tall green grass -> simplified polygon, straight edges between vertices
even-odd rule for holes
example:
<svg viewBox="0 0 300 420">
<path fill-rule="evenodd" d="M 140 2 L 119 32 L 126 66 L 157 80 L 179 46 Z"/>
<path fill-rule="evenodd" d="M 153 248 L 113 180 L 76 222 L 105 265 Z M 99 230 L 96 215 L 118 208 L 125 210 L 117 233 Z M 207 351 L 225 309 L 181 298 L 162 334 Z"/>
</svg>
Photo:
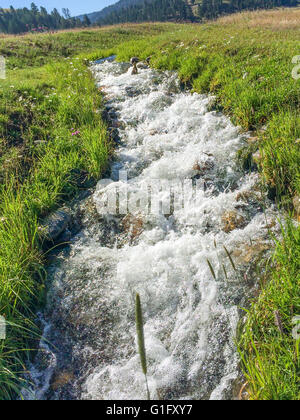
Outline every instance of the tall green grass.
<svg viewBox="0 0 300 420">
<path fill-rule="evenodd" d="M 141 303 L 140 296 L 139 294 L 136 294 L 135 312 L 136 320 L 136 326 L 137 336 L 138 348 L 142 370 L 145 377 L 146 388 L 147 394 L 147 399 L 150 400 L 150 394 L 148 385 L 147 374 L 148 370 L 144 336 L 144 330 L 143 315 Z"/>
<path fill-rule="evenodd" d="M 300 282 L 300 231 L 288 223 L 283 230 L 283 242 L 277 242 L 272 268 L 268 272 L 268 282 L 264 286 L 261 294 L 248 313 L 248 317 L 241 336 L 239 346 L 242 362 L 248 385 L 248 389 L 251 399 L 268 400 L 300 400 L 300 385 L 299 381 L 300 365 L 299 351 L 300 340 L 293 336 L 294 319 L 300 312 L 299 286 Z M 280 320 L 280 329 L 276 321 L 277 316 Z"/>
<path fill-rule="evenodd" d="M 39 233 L 41 218 L 56 208 L 65 200 L 73 196 L 79 188 L 74 174 L 82 173 L 91 178 L 98 179 L 106 168 L 110 152 L 106 126 L 96 111 L 101 108 L 101 97 L 87 68 L 80 60 L 75 60 L 73 67 L 70 62 L 51 64 L 41 70 L 42 82 L 26 83 L 20 73 L 15 81 L 14 92 L 25 98 L 26 103 L 20 111 L 31 116 L 25 115 L 20 144 L 14 144 L 14 139 L 11 140 L 12 146 L 6 142 L 5 162 L 15 147 L 22 156 L 19 161 L 21 169 L 16 177 L 16 167 L 7 166 L 0 186 L 0 314 L 8 320 L 7 339 L 0 343 L 0 399 L 7 399 L 14 396 L 22 381 L 22 374 L 25 368 L 24 361 L 28 357 L 29 349 L 37 346 L 36 330 L 32 321 L 35 317 L 33 312 L 42 295 L 44 284 L 43 258 Z M 9 106 L 11 92 L 7 86 L 6 110 Z M 25 92 L 30 92 L 32 98 L 27 100 Z M 5 135 L 5 122 L 2 127 Z M 76 129 L 79 133 L 72 136 Z M 26 107 L 30 107 L 30 111 L 26 111 Z"/>
<path fill-rule="evenodd" d="M 97 49 L 106 49 L 111 48 L 121 43 L 134 39 L 147 38 L 158 33 L 172 30 L 173 24 L 167 24 L 155 23 L 153 24 L 141 24 L 137 25 L 131 24 L 126 24 L 115 27 L 91 28 L 84 30 L 77 30 L 61 31 L 56 33 L 34 34 L 30 34 L 23 36 L 7 36 L 0 39 L 0 55 L 5 56 L 8 60 L 7 64 L 9 69 L 22 69 L 38 67 L 42 66 L 51 62 L 56 62 L 65 59 L 74 57 L 82 53 L 87 54 L 91 53 Z"/>
</svg>

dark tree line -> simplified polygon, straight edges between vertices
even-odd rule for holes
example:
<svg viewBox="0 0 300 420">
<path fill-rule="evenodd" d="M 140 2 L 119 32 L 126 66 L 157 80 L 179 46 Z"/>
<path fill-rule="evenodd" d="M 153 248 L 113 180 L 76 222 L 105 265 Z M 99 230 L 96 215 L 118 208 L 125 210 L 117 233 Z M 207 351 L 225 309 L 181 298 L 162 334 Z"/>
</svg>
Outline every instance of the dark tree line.
<svg viewBox="0 0 300 420">
<path fill-rule="evenodd" d="M 62 9 L 62 16 L 56 8 L 49 14 L 44 7 L 38 8 L 33 2 L 30 8 L 14 9 L 12 6 L 8 9 L 4 9 L 0 8 L 0 33 L 17 34 L 33 31 L 34 32 L 41 32 L 49 30 L 65 29 L 85 26 L 89 26 L 90 22 L 87 16 L 82 21 L 76 18 L 72 18 L 69 9 Z"/>
<path fill-rule="evenodd" d="M 96 22 L 101 25 L 113 24 L 129 22 L 162 21 L 200 21 L 204 19 L 214 19 L 221 15 L 238 12 L 245 10 L 268 9 L 281 6 L 290 7 L 298 6 L 298 0 L 218 0 L 203 0 L 200 2 L 196 0 L 181 0 L 145 0 L 144 3 L 127 7 L 113 12 Z M 191 5 L 195 6 L 193 10 L 198 9 L 198 13 L 193 13 Z"/>
<path fill-rule="evenodd" d="M 194 16 L 190 6 L 182 0 L 155 0 L 150 2 L 146 0 L 143 4 L 131 6 L 111 13 L 106 17 L 98 21 L 98 24 L 102 25 L 119 23 L 132 22 L 159 21 L 167 21 L 174 20 L 179 21 L 194 20 Z"/>
<path fill-rule="evenodd" d="M 179 0 L 146 0 L 141 4 L 136 4 L 113 11 L 98 21 L 97 24 L 102 25 L 132 22 L 162 21 L 199 21 L 207 19 L 213 19 L 221 15 L 238 12 L 244 10 L 268 9 L 282 6 L 289 7 L 293 7 L 298 5 L 299 0 L 202 0 L 199 4 L 199 0 Z M 91 25 L 90 18 L 86 15 L 80 18 L 82 19 L 71 17 L 69 9 L 62 9 L 62 15 L 55 8 L 50 14 L 44 7 L 38 8 L 33 2 L 30 8 L 15 9 L 11 6 L 8 10 L 0 8 L 0 33 L 16 34 L 30 32 L 42 32 L 50 30 L 64 29 L 80 27 L 86 27 Z M 195 14 L 195 8 L 199 10 Z"/>
</svg>

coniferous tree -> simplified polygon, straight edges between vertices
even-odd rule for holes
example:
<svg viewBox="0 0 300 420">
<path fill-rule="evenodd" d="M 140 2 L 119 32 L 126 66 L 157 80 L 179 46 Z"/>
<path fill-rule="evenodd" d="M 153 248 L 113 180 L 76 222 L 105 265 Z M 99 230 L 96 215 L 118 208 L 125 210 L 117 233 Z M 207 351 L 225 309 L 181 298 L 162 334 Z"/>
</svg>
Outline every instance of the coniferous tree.
<svg viewBox="0 0 300 420">
<path fill-rule="evenodd" d="M 195 0 L 160 0 L 145 0 L 142 4 L 135 5 L 114 11 L 98 22 L 99 25 L 129 22 L 156 21 L 188 21 L 214 19 L 223 14 L 238 12 L 245 10 L 269 9 L 273 7 L 296 7 L 300 0 L 202 0 L 198 5 L 198 16 L 195 15 L 190 4 L 195 4 Z M 45 7 L 38 8 L 34 1 L 29 8 L 16 9 L 11 6 L 9 9 L 0 8 L 0 32 L 15 34 L 29 32 L 40 32 L 48 30 L 81 27 L 88 27 L 92 24 L 89 18 L 86 14 L 81 21 L 79 18 L 72 18 L 69 9 L 65 8 L 62 9 L 62 16 L 56 8 L 49 14 Z"/>
<path fill-rule="evenodd" d="M 109 24 L 129 22 L 156 21 L 194 21 L 195 17 L 189 4 L 182 0 L 159 0 L 149 1 L 145 0 L 144 4 L 127 7 L 111 13 L 106 17 L 98 21 L 98 24 Z"/>
<path fill-rule="evenodd" d="M 32 3 L 30 8 L 15 9 L 11 7 L 7 9 L 0 8 L 0 32 L 5 33 L 17 34 L 31 31 L 36 32 L 42 32 L 48 30 L 78 27 L 82 26 L 82 22 L 78 19 L 72 18 L 69 10 L 65 8 L 62 17 L 56 8 L 49 14 L 44 6 L 39 9 L 38 8 L 35 3 Z"/>
<path fill-rule="evenodd" d="M 91 25 L 91 22 L 87 15 L 84 15 L 83 22 L 83 26 L 87 27 Z"/>
<path fill-rule="evenodd" d="M 69 9 L 67 8 L 63 8 L 62 10 L 63 16 L 64 14 L 65 19 L 71 19 L 71 14 Z"/>
</svg>

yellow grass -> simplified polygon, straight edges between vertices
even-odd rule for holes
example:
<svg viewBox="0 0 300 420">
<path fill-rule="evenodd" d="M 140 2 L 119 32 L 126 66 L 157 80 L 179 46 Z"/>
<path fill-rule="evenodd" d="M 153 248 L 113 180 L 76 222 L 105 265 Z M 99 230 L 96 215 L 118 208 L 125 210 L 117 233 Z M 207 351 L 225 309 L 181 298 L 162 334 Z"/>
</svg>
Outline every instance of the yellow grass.
<svg viewBox="0 0 300 420">
<path fill-rule="evenodd" d="M 235 24 L 244 26 L 245 28 L 262 27 L 269 28 L 274 30 L 291 29 L 300 29 L 300 7 L 295 8 L 284 8 L 262 11 L 262 10 L 250 12 L 245 12 L 229 15 L 218 19 L 217 22 L 219 24 L 230 25 Z"/>
<path fill-rule="evenodd" d="M 48 31 L 50 32 L 35 33 L 31 32 L 20 34 L 8 34 L 0 33 L 0 39 L 8 39 L 25 38 L 49 36 L 49 34 L 54 34 L 75 33 L 81 33 L 85 31 L 90 32 L 105 32 L 109 30 L 122 29 L 122 28 L 128 30 L 135 29 L 140 26 L 145 26 L 145 24 L 149 26 L 153 26 L 154 25 L 159 26 L 159 25 L 163 28 L 167 24 L 160 22 L 147 22 L 145 23 L 141 22 L 139 23 L 125 23 L 113 25 L 109 25 L 101 27 L 95 26 L 96 27 L 76 28 L 67 29 Z"/>
</svg>

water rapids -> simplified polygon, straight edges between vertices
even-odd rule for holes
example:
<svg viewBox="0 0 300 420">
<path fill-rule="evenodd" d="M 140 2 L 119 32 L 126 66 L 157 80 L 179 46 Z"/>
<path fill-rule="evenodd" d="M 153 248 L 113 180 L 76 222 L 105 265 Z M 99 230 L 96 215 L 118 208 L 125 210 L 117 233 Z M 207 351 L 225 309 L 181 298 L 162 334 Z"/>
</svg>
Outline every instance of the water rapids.
<svg viewBox="0 0 300 420">
<path fill-rule="evenodd" d="M 236 384 L 239 377 L 238 358 L 235 342 L 237 324 L 257 287 L 257 277 L 254 267 L 256 259 L 270 248 L 268 229 L 277 230 L 276 211 L 261 191 L 257 173 L 245 174 L 236 163 L 236 152 L 245 145 L 248 135 L 244 134 L 223 115 L 213 110 L 213 98 L 182 90 L 175 74 L 146 69 L 133 76 L 127 63 L 105 62 L 91 66 L 98 86 L 105 92 L 107 112 L 116 135 L 116 155 L 107 181 L 100 181 L 92 195 L 76 204 L 83 228 L 71 239 L 71 244 L 56 255 L 48 268 L 49 290 L 46 307 L 40 316 L 45 326 L 41 349 L 30 369 L 32 386 L 22 393 L 26 399 L 146 399 L 145 383 L 137 352 L 134 301 L 136 292 L 140 293 L 144 314 L 149 387 L 152 399 L 236 399 Z M 125 208 L 123 199 L 129 194 L 130 213 L 115 214 L 112 206 L 104 213 L 104 202 L 117 190 L 122 193 L 116 201 L 117 209 Z M 152 191 L 150 207 L 148 192 Z M 171 195 L 169 185 L 173 185 Z"/>
</svg>

